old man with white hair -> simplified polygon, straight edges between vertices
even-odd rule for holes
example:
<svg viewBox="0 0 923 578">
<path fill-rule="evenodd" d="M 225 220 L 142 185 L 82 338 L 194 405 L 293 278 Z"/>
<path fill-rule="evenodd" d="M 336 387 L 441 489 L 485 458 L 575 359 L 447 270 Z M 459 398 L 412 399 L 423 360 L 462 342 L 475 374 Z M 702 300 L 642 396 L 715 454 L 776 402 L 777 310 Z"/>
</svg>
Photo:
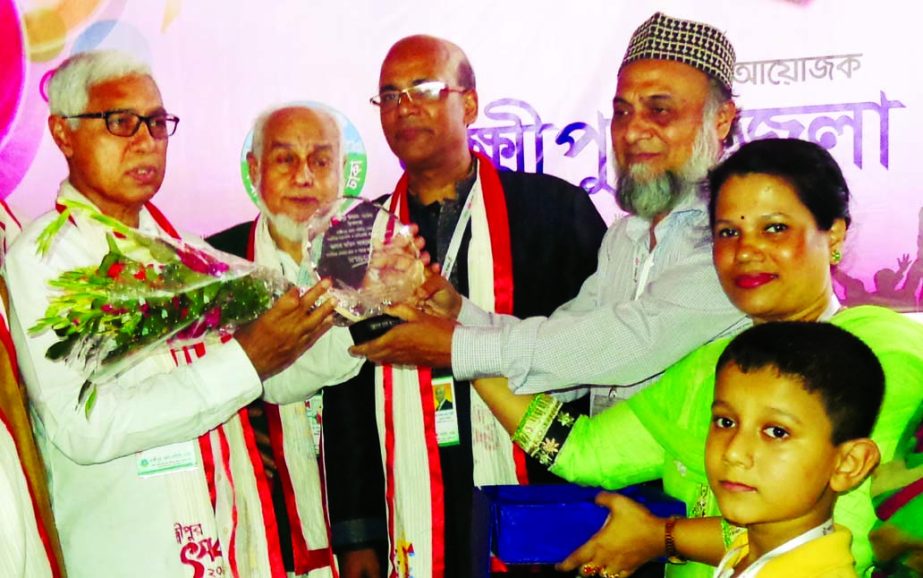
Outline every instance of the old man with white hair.
<svg viewBox="0 0 923 578">
<path fill-rule="evenodd" d="M 57 69 L 50 83 L 48 124 L 52 138 L 67 161 L 68 173 L 57 194 L 56 207 L 25 228 L 6 258 L 6 275 L 11 297 L 13 336 L 34 414 L 37 441 L 48 469 L 52 503 L 70 578 L 157 576 L 163 578 L 215 575 L 244 577 L 283 576 L 272 507 L 245 407 L 259 396 L 278 404 L 304 400 L 309 387 L 296 380 L 272 380 L 298 368 L 292 364 L 329 328 L 334 303 L 317 304 L 327 285 L 321 284 L 304 293 L 291 289 L 255 321 L 240 327 L 229 340 L 209 335 L 185 347 L 161 344 L 96 391 L 95 405 L 89 414 L 75 404 L 86 376 L 63 361 L 46 358 L 46 351 L 57 339 L 52 331 L 32 335 L 27 330 L 43 317 L 53 295 L 48 282 L 77 267 L 96 267 L 108 251 L 107 240 L 116 228 L 130 227 L 144 234 L 172 237 L 209 251 L 202 240 L 180 233 L 151 202 L 165 178 L 167 145 L 180 120 L 168 112 L 148 66 L 120 52 L 87 52 L 69 58 Z M 62 225 L 46 253 L 38 254 L 39 236 L 51 222 Z M 98 220 L 74 203 L 91 207 L 109 219 Z M 66 205 L 73 207 L 67 220 L 60 217 Z"/>
<path fill-rule="evenodd" d="M 249 175 L 256 191 L 260 214 L 255 218 L 209 237 L 208 241 L 217 248 L 246 258 L 283 275 L 291 282 L 297 281 L 307 223 L 318 209 L 336 198 L 343 189 L 344 154 L 339 123 L 332 113 L 316 105 L 285 105 L 265 111 L 253 124 L 251 149 L 247 155 Z M 279 530 L 284 565 L 287 571 L 312 577 L 331 576 L 333 561 L 328 535 L 313 429 L 320 429 L 316 414 L 322 406 L 320 386 L 341 383 L 357 374 L 361 363 L 346 351 L 353 343 L 348 330 L 334 327 L 321 337 L 296 364 L 299 370 L 273 379 L 296 379 L 311 386 L 305 398 L 283 406 L 257 401 L 249 406 L 251 420 L 269 464 L 267 468 Z"/>
</svg>

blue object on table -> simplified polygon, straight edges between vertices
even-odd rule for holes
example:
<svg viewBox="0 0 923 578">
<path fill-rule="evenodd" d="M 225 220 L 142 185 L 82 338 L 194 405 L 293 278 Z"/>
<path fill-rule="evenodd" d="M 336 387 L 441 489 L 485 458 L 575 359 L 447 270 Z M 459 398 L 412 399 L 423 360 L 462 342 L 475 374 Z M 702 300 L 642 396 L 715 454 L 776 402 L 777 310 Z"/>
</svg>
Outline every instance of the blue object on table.
<svg viewBox="0 0 923 578">
<path fill-rule="evenodd" d="M 494 554 L 505 564 L 554 564 L 561 561 L 598 531 L 608 517 L 608 509 L 595 505 L 594 498 L 602 489 L 564 484 L 560 485 L 486 486 L 475 490 L 472 524 L 473 568 L 476 576 L 489 577 L 490 553 Z M 617 491 L 644 505 L 659 517 L 685 516 L 685 505 L 648 486 L 632 486 Z"/>
</svg>

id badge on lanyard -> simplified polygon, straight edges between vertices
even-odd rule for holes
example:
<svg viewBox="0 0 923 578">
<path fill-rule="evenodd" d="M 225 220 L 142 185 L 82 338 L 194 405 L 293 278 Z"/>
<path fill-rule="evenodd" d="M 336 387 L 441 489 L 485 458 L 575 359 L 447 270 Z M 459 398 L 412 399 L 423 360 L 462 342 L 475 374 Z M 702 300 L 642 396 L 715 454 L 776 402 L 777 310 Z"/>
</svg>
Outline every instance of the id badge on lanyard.
<svg viewBox="0 0 923 578">
<path fill-rule="evenodd" d="M 439 448 L 460 445 L 460 439 L 456 406 L 455 385 L 453 377 L 450 370 L 447 375 L 438 375 L 434 372 L 431 379 L 434 399 L 436 436 Z M 476 180 L 463 207 L 448 247 L 442 266 L 442 276 L 448 280 L 455 265 L 464 233 L 470 220 L 472 207 L 475 197 L 480 195 L 480 182 Z"/>
<path fill-rule="evenodd" d="M 314 446 L 315 455 L 319 455 L 322 441 L 321 437 L 322 431 L 323 395 L 320 391 L 305 402 L 305 411 L 310 425 Z"/>
<path fill-rule="evenodd" d="M 450 371 L 445 375 L 439 375 L 434 371 L 431 378 L 434 400 L 436 434 L 438 446 L 443 447 L 455 446 L 460 444 L 460 438 L 457 415 L 455 391 L 455 383 Z M 474 184 L 463 206 L 450 241 L 444 260 L 441 273 L 444 278 L 448 280 L 454 268 L 464 234 L 470 221 L 472 208 L 475 198 L 481 194 L 479 178 Z"/>
<path fill-rule="evenodd" d="M 454 377 L 450 374 L 441 376 L 433 375 L 431 380 L 435 413 L 435 426 L 437 442 L 439 447 L 446 447 L 459 445 L 460 441 L 456 404 Z"/>
</svg>

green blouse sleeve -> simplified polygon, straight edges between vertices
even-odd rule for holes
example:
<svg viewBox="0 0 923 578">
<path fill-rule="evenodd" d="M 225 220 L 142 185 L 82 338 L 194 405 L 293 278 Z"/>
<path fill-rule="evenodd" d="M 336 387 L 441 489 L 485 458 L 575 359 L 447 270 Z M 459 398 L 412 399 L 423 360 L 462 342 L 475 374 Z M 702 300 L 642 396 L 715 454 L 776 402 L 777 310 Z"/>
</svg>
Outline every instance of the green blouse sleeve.
<svg viewBox="0 0 923 578">
<path fill-rule="evenodd" d="M 668 458 L 683 463 L 704 479 L 704 448 L 710 422 L 710 409 L 713 399 L 716 363 L 729 340 L 721 340 L 701 347 L 670 367 L 656 383 L 626 401 L 628 405 L 649 433 L 664 450 Z"/>
<path fill-rule="evenodd" d="M 577 420 L 551 469 L 552 473 L 576 483 L 614 489 L 660 477 L 664 460 L 664 450 L 643 426 L 627 404 L 621 402 L 592 418 L 582 417 Z"/>
<path fill-rule="evenodd" d="M 665 461 L 681 460 L 704 477 L 704 446 L 710 420 L 710 408 L 713 391 L 715 363 L 726 345 L 726 339 L 700 348 L 667 370 L 658 381 L 634 396 L 594 417 L 578 419 L 550 471 L 573 482 L 614 488 L 662 477 Z"/>
</svg>

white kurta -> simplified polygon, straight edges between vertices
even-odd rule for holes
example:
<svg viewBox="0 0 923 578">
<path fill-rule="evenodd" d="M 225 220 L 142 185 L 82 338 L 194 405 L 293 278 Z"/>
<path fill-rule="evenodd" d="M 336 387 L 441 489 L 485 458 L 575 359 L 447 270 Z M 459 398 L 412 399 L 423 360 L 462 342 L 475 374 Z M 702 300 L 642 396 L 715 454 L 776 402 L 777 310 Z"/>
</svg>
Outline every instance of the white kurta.
<svg viewBox="0 0 923 578">
<path fill-rule="evenodd" d="M 46 463 L 52 501 L 69 577 L 78 578 L 155 576 L 165 578 L 229 574 L 229 564 L 235 564 L 241 577 L 270 576 L 265 527 L 252 464 L 238 411 L 262 393 L 260 379 L 237 341 L 208 345 L 207 355 L 200 358 L 203 349 L 174 352 L 163 346 L 110 383 L 99 386 L 96 404 L 88 419 L 76 398 L 84 380 L 80 372 L 60 361 L 49 361 L 44 354 L 56 338 L 51 332 L 31 336 L 26 331 L 43 315 L 52 294 L 47 282 L 68 269 L 98 264 L 106 252 L 105 227 L 77 214 L 63 227 L 46 257 L 36 255 L 36 237 L 58 214 L 52 211 L 28 226 L 10 250 L 5 264 L 12 305 L 12 329 L 22 372 L 37 419 L 35 436 Z M 174 459 L 194 461 L 190 467 L 151 476 L 141 475 L 146 465 L 169 445 Z M 143 210 L 139 230 L 155 233 L 159 228 L 151 214 Z M 215 496 L 210 496 L 203 459 L 213 461 Z M 87 200 L 65 182 L 58 196 Z M 199 436 L 208 433 L 200 446 Z"/>
</svg>

